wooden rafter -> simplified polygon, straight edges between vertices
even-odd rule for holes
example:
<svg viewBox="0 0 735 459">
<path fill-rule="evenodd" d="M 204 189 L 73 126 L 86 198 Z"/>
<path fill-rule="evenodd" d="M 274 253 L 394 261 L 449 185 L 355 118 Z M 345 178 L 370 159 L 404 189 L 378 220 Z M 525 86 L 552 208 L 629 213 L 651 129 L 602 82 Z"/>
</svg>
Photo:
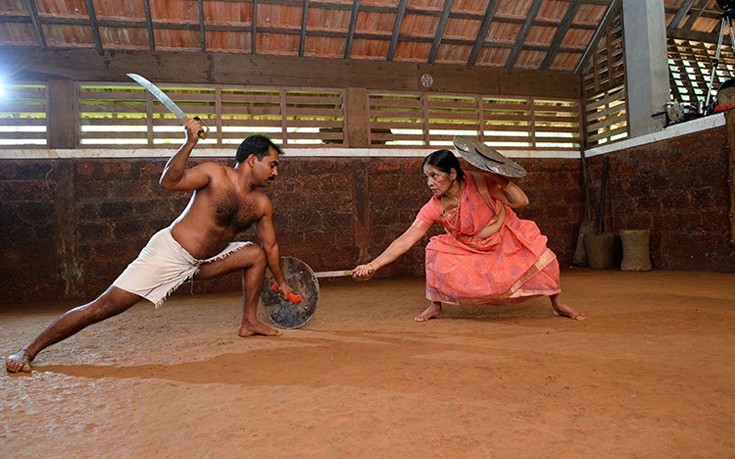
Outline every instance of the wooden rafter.
<svg viewBox="0 0 735 459">
<path fill-rule="evenodd" d="M 709 0 L 699 0 L 696 8 L 692 9 L 690 8 L 689 12 L 689 16 L 684 27 L 685 30 L 691 30 L 696 21 L 704 12 L 704 10 Z"/>
<path fill-rule="evenodd" d="M 519 53 L 525 43 L 528 32 L 536 17 L 540 8 L 542 0 L 534 0 L 534 1 L 527 15 L 527 17 L 517 37 L 516 42 L 506 63 L 506 68 L 511 68 L 514 66 Z"/>
<path fill-rule="evenodd" d="M 475 65 L 480 49 L 481 49 L 487 35 L 490 24 L 494 16 L 498 2 L 498 0 L 489 0 L 482 22 L 468 59 L 467 65 L 471 67 Z"/>
<path fill-rule="evenodd" d="M 301 30 L 299 48 L 299 56 L 303 57 L 305 52 L 305 44 L 307 31 L 308 19 L 309 0 L 304 0 L 303 2 L 302 13 Z"/>
<path fill-rule="evenodd" d="M 200 48 L 202 52 L 207 52 L 206 40 L 206 36 L 204 16 L 203 0 L 198 0 L 199 29 L 200 33 Z"/>
<path fill-rule="evenodd" d="M 360 0 L 354 0 L 347 37 L 345 44 L 344 53 L 344 58 L 348 59 L 351 53 L 352 44 L 355 32 L 356 25 L 357 21 L 357 17 L 359 12 L 360 6 Z"/>
<path fill-rule="evenodd" d="M 602 19 L 599 24 L 582 57 L 578 62 L 576 67 L 574 73 L 580 75 L 591 56 L 595 53 L 599 42 L 605 34 L 610 21 L 614 18 L 617 13 L 622 0 L 612 0 Z"/>
<path fill-rule="evenodd" d="M 397 45 L 404 16 L 406 11 L 408 0 L 400 0 L 397 13 L 392 36 L 387 57 L 387 61 L 392 61 L 394 56 Z"/>
<path fill-rule="evenodd" d="M 678 29 L 681 22 L 691 8 L 695 0 L 685 0 L 678 10 L 676 14 L 668 27 L 668 31 L 672 31 Z"/>
<path fill-rule="evenodd" d="M 148 34 L 149 42 L 149 51 L 156 51 L 154 28 L 153 27 L 151 7 L 150 6 L 150 0 L 144 0 L 145 20 L 146 26 Z"/>
<path fill-rule="evenodd" d="M 104 50 L 99 29 L 99 26 L 93 0 L 86 0 L 86 5 L 89 16 L 89 20 L 94 41 L 96 50 L 100 53 L 104 53 Z"/>
<path fill-rule="evenodd" d="M 252 14 L 251 37 L 251 54 L 255 55 L 257 52 L 257 0 L 252 0 Z"/>
<path fill-rule="evenodd" d="M 27 2 L 29 7 L 30 17 L 38 40 L 42 47 L 45 48 L 47 47 L 46 39 L 39 19 L 37 10 L 35 0 L 30 0 Z"/>
<path fill-rule="evenodd" d="M 438 51 L 439 45 L 441 44 L 442 40 L 453 4 L 453 0 L 445 0 L 444 7 L 439 23 L 436 30 L 431 50 L 429 54 L 428 63 L 432 65 L 435 61 L 436 55 Z"/>
<path fill-rule="evenodd" d="M 559 50 L 561 44 L 569 29 L 571 22 L 576 14 L 582 0 L 571 0 L 568 8 L 564 17 L 556 30 L 555 36 L 540 67 L 541 70 L 548 70 L 556 54 Z"/>
</svg>

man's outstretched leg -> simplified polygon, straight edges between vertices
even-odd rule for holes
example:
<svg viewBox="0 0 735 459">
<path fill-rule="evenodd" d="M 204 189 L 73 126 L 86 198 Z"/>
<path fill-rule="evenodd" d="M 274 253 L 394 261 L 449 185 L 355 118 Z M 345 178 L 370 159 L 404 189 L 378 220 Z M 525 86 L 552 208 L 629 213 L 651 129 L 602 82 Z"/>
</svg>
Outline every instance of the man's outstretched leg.
<svg viewBox="0 0 735 459">
<path fill-rule="evenodd" d="M 257 319 L 257 310 L 267 263 L 264 251 L 252 243 L 220 259 L 202 265 L 199 272 L 195 278 L 201 280 L 213 279 L 238 270 L 242 270 L 243 302 L 243 314 L 238 334 L 242 337 L 257 335 L 276 336 L 281 335 L 280 331 L 265 324 Z"/>
<path fill-rule="evenodd" d="M 119 314 L 130 308 L 140 300 L 140 296 L 112 286 L 99 297 L 90 303 L 69 310 L 62 315 L 39 335 L 35 340 L 14 354 L 7 357 L 5 361 L 7 372 L 31 372 L 31 363 L 38 353 L 48 347 L 73 335 L 88 326 Z"/>
</svg>

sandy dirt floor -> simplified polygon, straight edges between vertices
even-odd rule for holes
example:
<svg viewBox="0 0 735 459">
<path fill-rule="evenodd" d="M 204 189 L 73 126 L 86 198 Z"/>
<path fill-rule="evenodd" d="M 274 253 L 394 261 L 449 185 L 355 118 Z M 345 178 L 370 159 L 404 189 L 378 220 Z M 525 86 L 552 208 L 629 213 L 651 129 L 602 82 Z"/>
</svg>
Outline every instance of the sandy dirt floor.
<svg viewBox="0 0 735 459">
<path fill-rule="evenodd" d="M 341 281 L 322 285 L 319 308 L 308 326 L 276 338 L 237 338 L 241 302 L 238 294 L 175 296 L 159 309 L 142 302 L 124 314 L 90 328 L 38 355 L 32 375 L 0 375 L 0 457 L 29 458 L 49 457 L 140 458 L 178 457 L 319 458 L 662 458 L 735 458 L 735 274 L 669 272 L 627 273 L 615 271 L 570 270 L 562 272 L 563 299 L 588 315 L 583 323 L 551 316 L 548 299 L 535 299 L 517 306 L 446 307 L 444 318 L 421 324 L 411 319 L 426 306 L 422 279 L 381 280 L 359 283 Z M 73 303 L 0 306 L 0 345 L 4 354 L 15 351 Z"/>
</svg>

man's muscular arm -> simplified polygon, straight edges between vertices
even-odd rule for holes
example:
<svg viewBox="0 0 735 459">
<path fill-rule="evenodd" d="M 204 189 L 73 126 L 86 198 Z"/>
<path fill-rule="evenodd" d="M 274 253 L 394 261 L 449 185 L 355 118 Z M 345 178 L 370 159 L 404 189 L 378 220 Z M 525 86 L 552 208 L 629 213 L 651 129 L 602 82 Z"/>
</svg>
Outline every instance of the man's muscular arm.
<svg viewBox="0 0 735 459">
<path fill-rule="evenodd" d="M 188 119 L 185 125 L 186 141 L 172 157 L 168 161 L 164 169 L 161 177 L 159 183 L 162 188 L 178 191 L 189 191 L 199 189 L 208 184 L 209 177 L 204 168 L 200 167 L 196 167 L 187 169 L 187 163 L 191 153 L 198 142 L 198 132 L 203 128 L 199 121 L 192 119 Z"/>
<path fill-rule="evenodd" d="M 256 224 L 256 231 L 265 252 L 267 263 L 279 288 L 279 292 L 284 298 L 288 298 L 288 294 L 293 290 L 288 286 L 280 264 L 280 253 L 272 218 L 272 205 L 269 199 L 263 195 L 261 203 L 263 212 L 263 216 Z"/>
</svg>

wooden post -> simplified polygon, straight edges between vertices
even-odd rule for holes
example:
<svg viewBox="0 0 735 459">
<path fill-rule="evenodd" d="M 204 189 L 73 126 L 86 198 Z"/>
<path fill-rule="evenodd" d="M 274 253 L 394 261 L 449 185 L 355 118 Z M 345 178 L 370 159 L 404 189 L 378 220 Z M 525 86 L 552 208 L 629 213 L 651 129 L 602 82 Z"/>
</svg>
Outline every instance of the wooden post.
<svg viewBox="0 0 735 459">
<path fill-rule="evenodd" d="M 345 122 L 346 126 L 346 146 L 350 148 L 366 148 L 370 147 L 370 125 L 367 102 L 368 98 L 366 88 L 361 88 L 347 87 L 345 96 L 346 110 Z"/>
<path fill-rule="evenodd" d="M 47 137 L 48 147 L 52 149 L 70 149 L 77 148 L 80 143 L 80 96 L 77 83 L 72 80 L 49 80 L 47 87 Z"/>
<path fill-rule="evenodd" d="M 730 194 L 730 211 L 729 213 L 731 225 L 731 235 L 730 242 L 735 244 L 735 110 L 728 110 L 726 113 L 727 137 L 728 141 L 729 159 L 729 179 L 728 179 Z"/>
</svg>

